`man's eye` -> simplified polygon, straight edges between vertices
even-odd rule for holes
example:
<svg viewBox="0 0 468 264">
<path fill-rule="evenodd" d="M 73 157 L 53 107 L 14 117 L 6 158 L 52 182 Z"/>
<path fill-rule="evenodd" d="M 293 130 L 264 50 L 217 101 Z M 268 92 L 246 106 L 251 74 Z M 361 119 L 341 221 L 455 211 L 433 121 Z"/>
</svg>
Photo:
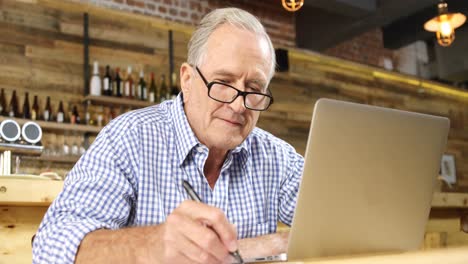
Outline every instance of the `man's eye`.
<svg viewBox="0 0 468 264">
<path fill-rule="evenodd" d="M 262 91 L 263 90 L 257 87 L 249 87 L 248 89 L 252 92 L 261 93 Z"/>
</svg>

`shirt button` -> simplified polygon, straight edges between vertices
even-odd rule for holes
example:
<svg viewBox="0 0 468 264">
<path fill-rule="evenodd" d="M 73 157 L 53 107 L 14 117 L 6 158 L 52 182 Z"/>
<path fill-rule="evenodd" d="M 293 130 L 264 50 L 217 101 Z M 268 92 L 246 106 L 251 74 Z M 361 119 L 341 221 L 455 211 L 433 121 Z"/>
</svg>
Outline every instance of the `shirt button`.
<svg viewBox="0 0 468 264">
<path fill-rule="evenodd" d="M 202 153 L 204 149 L 202 148 L 204 147 L 197 147 L 197 151 L 200 153 Z"/>
</svg>

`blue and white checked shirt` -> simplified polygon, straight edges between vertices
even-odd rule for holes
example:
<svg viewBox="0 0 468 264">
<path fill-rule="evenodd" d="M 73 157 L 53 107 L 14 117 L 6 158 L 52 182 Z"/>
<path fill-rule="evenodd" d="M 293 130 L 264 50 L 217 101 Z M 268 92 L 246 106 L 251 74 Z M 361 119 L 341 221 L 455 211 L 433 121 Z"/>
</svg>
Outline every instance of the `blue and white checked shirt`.
<svg viewBox="0 0 468 264">
<path fill-rule="evenodd" d="M 204 202 L 222 209 L 231 223 L 236 225 L 239 239 L 257 236 L 276 232 L 277 221 L 290 225 L 292 220 L 303 167 L 303 159 L 289 144 L 258 128 L 254 129 L 244 142 L 229 153 L 225 161 L 215 186 L 212 190 L 203 174 L 203 167 L 208 155 L 208 148 L 200 143 L 189 126 L 183 107 L 181 94 L 176 99 L 121 115 L 102 130 L 90 148 L 74 167 L 65 180 L 64 188 L 48 210 L 40 226 L 34 241 L 33 250 L 33 263 L 73 263 L 79 244 L 87 233 L 101 228 L 116 229 L 131 226 L 142 226 L 160 224 L 183 201 L 189 198 L 182 186 L 183 179 L 189 181 Z"/>
</svg>

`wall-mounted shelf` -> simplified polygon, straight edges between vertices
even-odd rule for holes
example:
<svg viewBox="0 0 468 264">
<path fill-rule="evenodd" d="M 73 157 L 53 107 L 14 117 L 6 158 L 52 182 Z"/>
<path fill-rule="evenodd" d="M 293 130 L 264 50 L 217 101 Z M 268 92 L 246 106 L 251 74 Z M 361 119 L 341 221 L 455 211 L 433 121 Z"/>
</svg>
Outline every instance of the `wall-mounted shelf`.
<svg viewBox="0 0 468 264">
<path fill-rule="evenodd" d="M 118 97 L 106 96 L 95 96 L 89 95 L 84 97 L 83 102 L 90 101 L 94 104 L 97 105 L 108 106 L 112 106 L 116 107 L 123 106 L 129 107 L 140 108 L 150 106 L 154 104 L 150 102 L 133 99 L 122 98 Z"/>
<path fill-rule="evenodd" d="M 21 125 L 29 121 L 33 121 L 37 123 L 42 129 L 42 130 L 55 131 L 67 131 L 87 133 L 93 133 L 98 134 L 101 129 L 101 127 L 87 125 L 77 124 L 59 123 L 52 121 L 49 122 L 37 120 L 33 120 L 18 118 L 12 118 L 8 117 L 0 116 L 0 122 L 5 120 L 8 119 L 13 119 Z"/>
<path fill-rule="evenodd" d="M 43 156 L 33 157 L 23 157 L 24 160 L 30 160 L 47 162 L 62 163 L 68 164 L 66 163 L 72 164 L 76 163 L 79 160 L 80 156 L 71 156 L 73 155 L 67 156 L 63 156 L 41 155 Z"/>
</svg>

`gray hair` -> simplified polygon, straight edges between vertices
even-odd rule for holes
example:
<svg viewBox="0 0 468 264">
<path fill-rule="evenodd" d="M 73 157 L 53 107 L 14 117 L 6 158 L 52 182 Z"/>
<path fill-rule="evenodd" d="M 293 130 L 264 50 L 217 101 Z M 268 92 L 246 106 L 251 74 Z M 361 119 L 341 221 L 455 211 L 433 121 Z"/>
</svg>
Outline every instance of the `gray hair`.
<svg viewBox="0 0 468 264">
<path fill-rule="evenodd" d="M 199 66 L 202 62 L 209 36 L 220 26 L 226 23 L 228 23 L 239 28 L 247 30 L 265 38 L 267 40 L 270 52 L 271 64 L 269 75 L 268 76 L 270 81 L 273 76 L 275 71 L 276 61 L 275 51 L 271 41 L 263 26 L 257 18 L 248 12 L 238 8 L 223 8 L 219 9 L 216 9 L 207 14 L 201 21 L 197 28 L 194 32 L 188 44 L 188 64 Z"/>
</svg>

